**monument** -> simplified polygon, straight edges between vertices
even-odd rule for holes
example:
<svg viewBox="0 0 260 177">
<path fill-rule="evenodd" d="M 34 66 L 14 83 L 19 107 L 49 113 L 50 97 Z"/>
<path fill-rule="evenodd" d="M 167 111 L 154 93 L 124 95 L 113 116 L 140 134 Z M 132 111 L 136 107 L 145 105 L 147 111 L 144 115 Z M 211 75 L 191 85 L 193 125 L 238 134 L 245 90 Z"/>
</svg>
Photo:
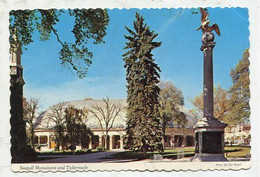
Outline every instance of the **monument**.
<svg viewBox="0 0 260 177">
<path fill-rule="evenodd" d="M 16 163 L 25 162 L 26 161 L 28 157 L 26 153 L 27 143 L 26 128 L 26 124 L 24 120 L 23 119 L 23 86 L 25 83 L 23 79 L 23 68 L 21 64 L 21 48 L 20 46 L 12 45 L 11 51 L 10 62 L 10 92 L 11 90 L 10 99 L 10 105 L 11 107 L 10 112 L 11 116 L 10 120 L 11 128 L 10 132 L 11 136 L 11 154 L 12 158 L 11 161 L 12 163 Z"/>
<path fill-rule="evenodd" d="M 196 123 L 195 128 L 195 156 L 190 161 L 228 161 L 224 156 L 224 128 L 228 125 L 218 120 L 214 117 L 213 86 L 213 49 L 215 45 L 214 38 L 213 29 L 220 37 L 220 32 L 219 28 L 217 24 L 213 24 L 212 26 L 209 26 L 210 21 L 208 19 L 208 13 L 202 8 L 200 8 L 201 14 L 201 26 L 197 30 L 201 29 L 203 33 L 202 38 L 202 42 L 201 51 L 203 51 L 204 63 L 204 76 L 203 93 L 204 97 L 203 98 L 204 108 L 203 117 Z"/>
</svg>

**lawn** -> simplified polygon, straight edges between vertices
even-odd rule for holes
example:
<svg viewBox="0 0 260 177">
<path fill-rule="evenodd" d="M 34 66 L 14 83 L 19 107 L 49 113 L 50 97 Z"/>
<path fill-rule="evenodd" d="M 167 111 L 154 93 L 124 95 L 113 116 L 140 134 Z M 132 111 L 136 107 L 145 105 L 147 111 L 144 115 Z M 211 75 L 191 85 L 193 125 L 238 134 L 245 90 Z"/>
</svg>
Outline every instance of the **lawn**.
<svg viewBox="0 0 260 177">
<path fill-rule="evenodd" d="M 38 152 L 38 155 L 77 155 L 86 154 L 93 153 L 97 152 L 96 148 L 95 150 L 83 150 L 75 151 L 74 153 L 71 151 L 52 151 L 42 152 Z"/>
<path fill-rule="evenodd" d="M 165 150 L 161 155 L 164 157 L 162 158 L 175 159 L 180 158 L 180 156 L 185 157 L 191 157 L 195 155 L 194 152 L 194 148 L 192 147 L 187 147 L 181 148 L 182 147 L 173 149 L 169 150 Z M 157 151 L 153 152 L 147 152 L 147 154 L 146 159 L 141 152 L 125 151 L 113 155 L 110 157 L 108 158 L 117 159 L 134 159 L 138 160 L 147 159 L 152 159 L 154 155 L 155 154 L 159 154 Z M 225 147 L 225 154 L 227 158 L 231 158 L 229 157 L 236 158 L 241 158 L 250 157 L 250 147 Z"/>
<path fill-rule="evenodd" d="M 243 158 L 252 156 L 250 154 L 251 147 L 242 147 L 238 146 L 236 147 L 225 147 L 225 153 L 227 158 L 231 158 L 229 157 L 236 158 Z"/>
<path fill-rule="evenodd" d="M 154 154 L 158 154 L 160 153 L 156 151 L 154 152 L 147 152 L 146 158 L 145 158 L 141 152 L 125 151 L 123 152 L 122 152 L 112 155 L 111 158 L 118 159 L 135 159 L 139 160 L 143 159 L 152 159 L 154 155 Z M 177 159 L 178 155 L 182 155 L 182 153 L 184 157 L 192 157 L 194 154 L 194 148 L 190 147 L 185 147 L 183 148 L 178 148 L 170 150 L 166 150 L 162 153 L 160 154 L 164 157 L 163 158 Z"/>
</svg>

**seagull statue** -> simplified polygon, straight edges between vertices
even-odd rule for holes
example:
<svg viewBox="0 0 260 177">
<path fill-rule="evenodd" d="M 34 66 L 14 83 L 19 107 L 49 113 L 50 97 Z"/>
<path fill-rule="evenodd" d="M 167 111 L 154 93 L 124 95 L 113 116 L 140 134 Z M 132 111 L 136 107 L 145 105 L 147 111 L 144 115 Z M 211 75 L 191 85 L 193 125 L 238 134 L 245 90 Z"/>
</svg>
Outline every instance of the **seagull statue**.
<svg viewBox="0 0 260 177">
<path fill-rule="evenodd" d="M 196 30 L 200 30 L 201 29 L 203 33 L 210 32 L 214 30 L 215 30 L 215 31 L 220 37 L 220 32 L 219 28 L 217 24 L 213 24 L 212 26 L 209 26 L 210 20 L 206 19 L 208 18 L 208 13 L 202 8 L 200 8 L 201 14 L 201 26 Z"/>
</svg>

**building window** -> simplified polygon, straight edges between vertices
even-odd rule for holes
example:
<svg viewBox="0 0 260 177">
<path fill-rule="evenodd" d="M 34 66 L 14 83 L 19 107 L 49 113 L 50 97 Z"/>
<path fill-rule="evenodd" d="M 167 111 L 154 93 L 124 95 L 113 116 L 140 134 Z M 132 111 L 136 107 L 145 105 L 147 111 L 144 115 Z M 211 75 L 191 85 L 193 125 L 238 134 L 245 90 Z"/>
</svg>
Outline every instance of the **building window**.
<svg viewBox="0 0 260 177">
<path fill-rule="evenodd" d="M 34 136 L 33 141 L 34 144 L 38 144 L 38 136 Z"/>
<path fill-rule="evenodd" d="M 47 136 L 40 136 L 40 144 L 47 144 Z"/>
</svg>

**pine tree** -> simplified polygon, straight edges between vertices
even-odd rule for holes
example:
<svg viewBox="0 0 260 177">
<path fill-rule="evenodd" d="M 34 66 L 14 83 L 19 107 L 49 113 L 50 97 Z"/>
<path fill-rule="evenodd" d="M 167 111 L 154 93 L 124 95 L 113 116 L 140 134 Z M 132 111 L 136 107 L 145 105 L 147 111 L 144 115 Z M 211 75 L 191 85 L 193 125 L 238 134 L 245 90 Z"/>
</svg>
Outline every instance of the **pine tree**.
<svg viewBox="0 0 260 177">
<path fill-rule="evenodd" d="M 125 50 L 129 50 L 123 55 L 125 63 L 128 94 L 127 99 L 128 104 L 127 113 L 127 123 L 125 143 L 127 144 L 124 148 L 142 151 L 145 155 L 147 151 L 157 150 L 161 151 L 163 150 L 162 141 L 162 130 L 159 112 L 159 94 L 160 90 L 158 85 L 160 76 L 159 74 L 160 70 L 153 57 L 152 50 L 160 46 L 162 42 L 156 42 L 152 41 L 158 36 L 144 23 L 144 18 L 137 13 L 136 14 L 136 21 L 134 21 L 134 31 L 127 27 L 125 27 L 130 34 L 124 37 L 127 39 Z"/>
<path fill-rule="evenodd" d="M 233 124 L 242 123 L 246 121 L 249 121 L 250 111 L 249 101 L 250 99 L 250 91 L 249 86 L 250 82 L 249 77 L 249 63 L 250 65 L 249 58 L 249 53 L 248 49 L 246 49 L 243 54 L 243 58 L 241 59 L 236 67 L 236 68 L 231 70 L 230 75 L 232 79 L 233 84 L 229 91 L 231 95 L 229 103 L 230 111 L 228 120 Z"/>
</svg>

